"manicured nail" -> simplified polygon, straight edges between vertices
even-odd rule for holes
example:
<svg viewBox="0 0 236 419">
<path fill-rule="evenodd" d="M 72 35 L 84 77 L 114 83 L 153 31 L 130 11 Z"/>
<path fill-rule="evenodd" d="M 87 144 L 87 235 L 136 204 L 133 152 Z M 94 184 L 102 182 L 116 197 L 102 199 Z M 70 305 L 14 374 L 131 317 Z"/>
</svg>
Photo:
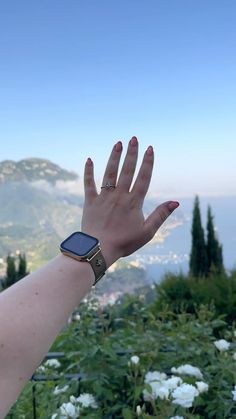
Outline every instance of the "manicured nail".
<svg viewBox="0 0 236 419">
<path fill-rule="evenodd" d="M 132 137 L 131 141 L 131 145 L 134 146 L 136 146 L 138 143 L 138 141 L 136 137 L 134 137 L 136 136 Z"/>
<path fill-rule="evenodd" d="M 152 156 L 153 154 L 153 147 L 151 146 L 150 145 L 147 149 L 147 155 Z"/>
<path fill-rule="evenodd" d="M 119 152 L 122 150 L 122 142 L 120 141 L 116 143 L 115 148 L 116 151 Z"/>
<path fill-rule="evenodd" d="M 88 158 L 87 161 L 87 165 L 90 166 L 94 163 L 92 161 L 91 158 Z"/>
<path fill-rule="evenodd" d="M 179 202 L 175 201 L 171 201 L 168 205 L 168 207 L 170 211 L 174 211 L 175 209 L 179 207 L 180 203 L 179 205 Z"/>
</svg>

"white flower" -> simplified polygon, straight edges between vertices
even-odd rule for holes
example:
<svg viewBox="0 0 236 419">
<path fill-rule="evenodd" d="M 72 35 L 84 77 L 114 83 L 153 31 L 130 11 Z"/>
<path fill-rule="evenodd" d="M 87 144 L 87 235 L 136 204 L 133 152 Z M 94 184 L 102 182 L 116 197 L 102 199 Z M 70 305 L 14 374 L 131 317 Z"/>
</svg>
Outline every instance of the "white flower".
<svg viewBox="0 0 236 419">
<path fill-rule="evenodd" d="M 183 383 L 185 384 L 182 384 L 173 391 L 172 395 L 174 399 L 173 402 L 174 403 L 186 408 L 192 407 L 193 402 L 195 397 L 199 395 L 197 388 L 192 385 Z"/>
<path fill-rule="evenodd" d="M 96 408 L 98 407 L 94 397 L 92 394 L 87 393 L 83 393 L 77 398 L 77 402 L 79 402 L 82 406 L 83 407 L 87 407 Z"/>
<path fill-rule="evenodd" d="M 69 387 L 69 385 L 66 385 L 60 389 L 59 386 L 56 386 L 53 393 L 55 395 L 59 395 L 57 394 L 63 393 L 67 391 Z"/>
<path fill-rule="evenodd" d="M 75 314 L 73 317 L 74 320 L 79 321 L 80 321 L 81 317 L 80 314 Z"/>
<path fill-rule="evenodd" d="M 221 340 L 214 341 L 214 344 L 219 351 L 221 352 L 226 351 L 228 350 L 230 346 L 230 342 L 229 342 L 224 339 L 219 339 Z"/>
<path fill-rule="evenodd" d="M 166 379 L 167 377 L 168 376 L 164 373 L 160 373 L 159 371 L 155 371 L 153 372 L 148 372 L 145 376 L 145 383 L 150 383 L 154 381 L 161 381 Z"/>
<path fill-rule="evenodd" d="M 196 383 L 195 384 L 199 392 L 199 393 L 203 393 L 208 391 L 209 387 L 210 386 L 206 383 L 202 381 L 196 381 Z"/>
<path fill-rule="evenodd" d="M 232 356 L 235 361 L 236 359 L 236 352 L 234 352 L 233 356 Z"/>
<path fill-rule="evenodd" d="M 53 359 L 48 359 L 45 363 L 44 365 L 50 367 L 52 367 L 57 368 L 61 366 L 60 362 L 56 359 L 51 358 Z"/>
<path fill-rule="evenodd" d="M 182 416 L 175 416 L 173 417 L 169 418 L 171 419 L 184 419 L 184 417 Z"/>
<path fill-rule="evenodd" d="M 42 373 L 46 371 L 46 368 L 42 365 L 41 365 L 37 368 L 37 372 Z"/>
<path fill-rule="evenodd" d="M 137 416 L 140 416 L 142 414 L 142 410 L 139 404 L 136 408 L 136 412 Z"/>
<path fill-rule="evenodd" d="M 233 401 L 236 401 L 236 386 L 235 384 L 234 390 L 232 392 L 233 397 Z"/>
<path fill-rule="evenodd" d="M 52 415 L 51 418 L 52 419 L 53 419 L 57 418 L 58 414 L 56 413 Z"/>
<path fill-rule="evenodd" d="M 177 368 L 173 367 L 171 368 L 171 372 L 173 373 L 186 374 L 184 375 L 194 376 L 194 377 L 202 379 L 203 377 L 203 376 L 199 368 L 193 366 L 189 364 L 184 364 L 186 365 L 182 365 Z"/>
<path fill-rule="evenodd" d="M 178 385 L 183 383 L 183 381 L 180 377 L 172 376 L 172 377 L 164 381 L 163 384 L 170 390 L 174 390 Z"/>
<path fill-rule="evenodd" d="M 70 402 L 68 403 L 63 403 L 61 407 L 60 408 L 60 412 L 61 414 L 60 419 L 69 418 L 76 419 L 79 415 L 79 408 L 75 406 Z"/>
<path fill-rule="evenodd" d="M 137 356 L 135 355 L 131 357 L 130 360 L 132 364 L 137 365 L 139 362 L 140 358 Z"/>
<path fill-rule="evenodd" d="M 77 400 L 73 395 L 71 396 L 70 397 L 70 401 L 72 404 L 76 404 Z"/>
<path fill-rule="evenodd" d="M 169 395 L 169 389 L 164 385 L 164 381 L 153 381 L 148 383 L 149 384 L 151 388 L 151 392 L 145 389 L 143 392 L 144 400 L 149 401 L 156 400 L 158 397 L 163 400 L 164 399 L 168 399 Z"/>
<path fill-rule="evenodd" d="M 169 395 L 169 389 L 163 385 L 158 388 L 156 388 L 156 396 L 160 398 L 162 400 L 168 399 Z"/>
</svg>

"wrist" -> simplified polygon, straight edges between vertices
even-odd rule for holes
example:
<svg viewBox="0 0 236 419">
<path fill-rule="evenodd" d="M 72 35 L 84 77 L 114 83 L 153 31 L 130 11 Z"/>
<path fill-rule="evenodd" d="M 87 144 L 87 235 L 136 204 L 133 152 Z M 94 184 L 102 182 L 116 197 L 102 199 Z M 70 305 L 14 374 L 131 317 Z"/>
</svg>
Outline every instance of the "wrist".
<svg viewBox="0 0 236 419">
<path fill-rule="evenodd" d="M 107 269 L 114 263 L 119 259 L 118 252 L 111 248 L 111 244 L 110 246 L 106 241 L 100 240 L 99 239 L 101 247 L 101 251 L 105 260 L 107 268 Z"/>
</svg>

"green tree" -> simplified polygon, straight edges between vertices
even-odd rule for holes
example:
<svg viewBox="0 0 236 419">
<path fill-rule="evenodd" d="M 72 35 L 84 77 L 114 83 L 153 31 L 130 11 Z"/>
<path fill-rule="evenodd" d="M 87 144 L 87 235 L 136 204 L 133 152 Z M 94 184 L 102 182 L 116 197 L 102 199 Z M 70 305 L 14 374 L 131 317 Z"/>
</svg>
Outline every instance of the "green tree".
<svg viewBox="0 0 236 419">
<path fill-rule="evenodd" d="M 28 274 L 27 269 L 27 265 L 26 258 L 25 254 L 21 254 L 20 252 L 19 257 L 18 266 L 17 279 L 18 280 L 19 280 L 26 276 Z"/>
<path fill-rule="evenodd" d="M 200 209 L 199 200 L 198 196 L 196 196 L 194 203 L 193 215 L 192 228 L 191 232 L 192 234 L 192 242 L 190 258 L 190 273 L 195 277 L 199 277 L 206 276 L 208 271 L 207 268 L 208 268 L 207 255 L 205 240 L 204 234 L 204 230 L 202 226 Z"/>
<path fill-rule="evenodd" d="M 27 269 L 27 265 L 26 258 L 25 254 L 20 253 L 18 257 L 18 265 L 16 268 L 16 261 L 14 256 L 8 255 L 7 260 L 7 264 L 6 275 L 4 279 L 1 282 L 2 289 L 5 289 L 9 287 L 21 279 L 28 274 Z"/>
<path fill-rule="evenodd" d="M 207 217 L 207 242 L 206 247 L 207 251 L 208 269 L 208 273 L 214 271 L 218 273 L 224 272 L 223 259 L 222 246 L 219 242 L 216 236 L 215 231 L 213 220 L 213 217 L 210 206 L 208 206 Z"/>
<path fill-rule="evenodd" d="M 17 275 L 15 263 L 15 258 L 9 254 L 7 258 L 7 267 L 6 276 L 4 282 L 4 288 L 8 288 L 9 287 L 15 283 L 17 279 Z"/>
</svg>

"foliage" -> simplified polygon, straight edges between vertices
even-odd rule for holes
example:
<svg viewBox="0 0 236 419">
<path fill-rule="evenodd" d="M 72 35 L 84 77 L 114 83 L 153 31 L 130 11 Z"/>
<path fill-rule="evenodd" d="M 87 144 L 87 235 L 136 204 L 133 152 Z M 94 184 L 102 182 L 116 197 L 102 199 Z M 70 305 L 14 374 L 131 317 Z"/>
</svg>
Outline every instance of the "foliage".
<svg viewBox="0 0 236 419">
<path fill-rule="evenodd" d="M 236 416 L 236 409 L 232 394 L 236 380 L 235 361 L 233 357 L 236 341 L 234 324 L 230 325 L 215 313 L 214 309 L 202 305 L 194 309 L 194 313 L 187 313 L 180 309 L 178 313 L 166 305 L 157 308 L 158 299 L 148 306 L 140 296 L 126 296 L 123 301 L 104 308 L 100 307 L 95 300 L 84 301 L 73 315 L 71 320 L 54 342 L 51 351 L 63 351 L 65 355 L 59 367 L 47 367 L 42 374 L 51 375 L 57 373 L 59 381 L 38 383 L 36 388 L 37 402 L 37 418 L 46 419 L 57 413 L 60 406 L 69 402 L 71 396 L 77 397 L 82 393 L 89 393 L 95 397 L 97 408 L 83 407 L 80 417 L 102 419 L 164 418 L 168 418 L 178 415 L 187 418 L 205 418 L 228 419 Z M 171 368 L 182 364 L 191 364 L 202 371 L 203 379 L 209 386 L 209 392 L 200 394 L 195 400 L 192 407 L 186 408 L 159 397 L 149 401 L 144 399 L 145 392 L 150 391 L 150 385 L 145 384 L 145 375 L 150 371 L 159 371 L 171 376 Z M 13 417 L 32 419 L 32 383 L 29 383 L 12 409 Z M 215 347 L 214 340 L 223 338 L 230 342 L 230 348 L 222 353 Z M 181 288 L 175 288 L 180 302 L 183 295 L 187 298 L 188 292 L 184 288 L 185 277 L 180 277 Z M 81 373 L 81 380 L 66 380 L 63 375 Z M 62 389 L 66 383 L 69 388 L 64 392 L 54 395 L 55 385 Z M 196 380 L 190 376 L 182 376 L 185 383 L 194 385 Z M 160 289 L 156 288 L 159 295 Z"/>
<path fill-rule="evenodd" d="M 220 316 L 224 316 L 229 323 L 232 323 L 236 317 L 236 275 L 234 271 L 228 276 L 224 273 L 212 273 L 208 278 L 200 278 L 197 282 L 195 277 L 189 276 L 184 276 L 183 274 L 175 275 L 170 273 L 166 275 L 161 284 L 157 286 L 158 298 L 154 303 L 155 310 L 161 310 L 168 305 L 176 314 L 184 310 L 189 313 L 196 313 L 201 304 L 207 305 L 209 307 L 213 306 L 215 310 L 216 315 Z"/>
</svg>

